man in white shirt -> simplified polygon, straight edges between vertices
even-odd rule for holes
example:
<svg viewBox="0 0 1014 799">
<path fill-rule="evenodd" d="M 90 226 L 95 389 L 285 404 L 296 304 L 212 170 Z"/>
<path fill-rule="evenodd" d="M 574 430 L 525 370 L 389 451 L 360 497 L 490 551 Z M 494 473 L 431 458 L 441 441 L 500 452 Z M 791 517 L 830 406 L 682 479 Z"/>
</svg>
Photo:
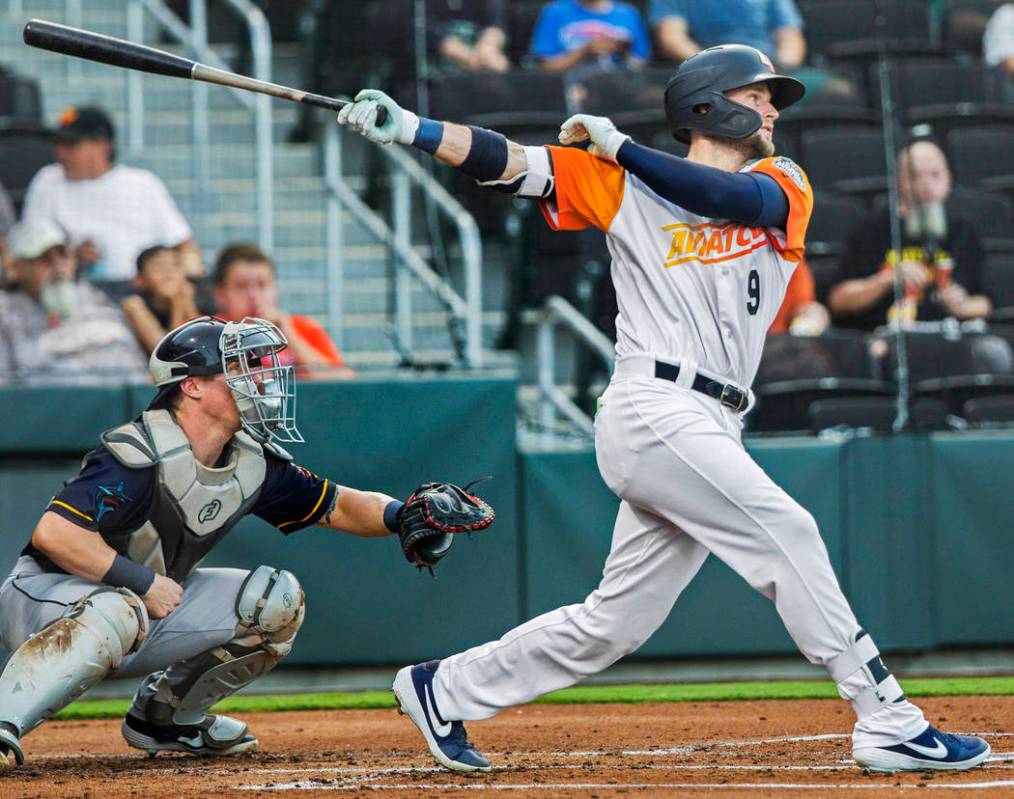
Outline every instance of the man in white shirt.
<svg viewBox="0 0 1014 799">
<path fill-rule="evenodd" d="M 995 68 L 1008 78 L 1014 80 L 1014 2 L 1008 2 L 997 9 L 991 17 L 986 27 L 983 38 L 983 56 L 987 65 Z"/>
<path fill-rule="evenodd" d="M 190 228 L 162 181 L 151 172 L 115 163 L 114 132 L 110 118 L 99 108 L 83 107 L 64 110 L 55 134 L 55 155 L 58 162 L 39 169 L 28 188 L 23 211 L 24 220 L 50 219 L 67 231 L 78 252 L 82 267 L 91 280 L 129 280 L 135 276 L 137 254 L 153 245 L 165 245 L 178 249 L 189 274 L 199 275 L 203 271 L 199 251 Z"/>
</svg>

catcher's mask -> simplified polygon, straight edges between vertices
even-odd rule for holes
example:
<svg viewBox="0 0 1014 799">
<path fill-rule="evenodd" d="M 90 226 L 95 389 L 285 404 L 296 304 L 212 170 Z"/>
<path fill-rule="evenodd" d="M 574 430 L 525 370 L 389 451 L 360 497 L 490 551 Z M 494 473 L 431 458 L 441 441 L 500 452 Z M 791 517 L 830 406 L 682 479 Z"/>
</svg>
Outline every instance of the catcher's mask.
<svg viewBox="0 0 1014 799">
<path fill-rule="evenodd" d="M 248 317 L 239 322 L 227 322 L 215 317 L 205 316 L 190 321 L 168 333 L 156 347 L 149 360 L 149 371 L 159 391 L 148 407 L 152 409 L 166 407 L 183 379 L 189 376 L 211 376 L 223 374 L 237 404 L 243 429 L 259 442 L 300 442 L 304 441 L 295 424 L 295 375 L 293 366 L 280 364 L 279 355 L 288 342 L 277 326 L 263 319 Z"/>
<path fill-rule="evenodd" d="M 769 58 L 760 51 L 750 46 L 730 44 L 705 49 L 683 62 L 670 79 L 665 90 L 665 109 L 668 122 L 676 140 L 690 144 L 690 131 L 695 130 L 712 135 L 734 139 L 744 139 L 754 134 L 764 124 L 761 115 L 751 108 L 728 99 L 725 92 L 764 81 L 770 89 L 774 108 L 781 110 L 799 101 L 805 93 L 805 86 L 794 78 L 778 74 Z"/>
</svg>

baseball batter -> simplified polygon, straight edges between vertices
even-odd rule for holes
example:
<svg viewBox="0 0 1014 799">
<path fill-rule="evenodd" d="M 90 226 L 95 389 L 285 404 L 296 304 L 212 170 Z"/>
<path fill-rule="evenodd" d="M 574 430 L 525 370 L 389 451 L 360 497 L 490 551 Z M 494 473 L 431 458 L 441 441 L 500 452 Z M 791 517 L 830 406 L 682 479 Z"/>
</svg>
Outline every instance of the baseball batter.
<svg viewBox="0 0 1014 799">
<path fill-rule="evenodd" d="M 681 64 L 665 89 L 665 110 L 675 136 L 691 146 L 686 160 L 636 144 L 605 118 L 578 114 L 562 124 L 561 144 L 590 140 L 590 148 L 523 147 L 492 131 L 417 118 L 377 91 L 365 90 L 337 118 L 375 142 L 413 144 L 483 183 L 540 201 L 547 224 L 560 231 L 596 227 L 606 233 L 619 306 L 615 369 L 595 421 L 597 464 L 606 483 L 622 500 L 601 582 L 584 602 L 541 615 L 491 642 L 453 656 L 400 670 L 393 687 L 402 708 L 418 726 L 437 761 L 454 770 L 489 770 L 490 764 L 467 739 L 462 721 L 482 719 L 593 675 L 639 647 L 664 621 L 679 596 L 712 552 L 773 602 L 794 642 L 811 662 L 823 664 L 856 714 L 852 751 L 857 765 L 874 770 L 964 769 L 979 765 L 991 752 L 985 740 L 939 732 L 907 698 L 882 661 L 872 637 L 861 628 L 840 588 L 813 518 L 766 475 L 741 446 L 742 415 L 753 404 L 750 390 L 766 334 L 802 254 L 813 198 L 805 172 L 789 159 L 775 156 L 771 135 L 780 110 L 800 100 L 805 88 L 795 79 L 777 74 L 767 57 L 749 46 L 727 45 L 705 50 Z M 379 107 L 388 111 L 384 125 L 375 124 Z"/>
<path fill-rule="evenodd" d="M 81 470 L 49 503 L 16 565 L 0 588 L 0 641 L 14 652 L 0 675 L 0 769 L 24 760 L 21 737 L 108 675 L 144 677 L 121 728 L 128 745 L 153 753 L 165 750 L 204 755 L 236 754 L 255 748 L 258 742 L 241 720 L 207 713 L 212 705 L 270 671 L 290 650 L 304 617 L 304 594 L 294 574 L 265 565 L 253 570 L 194 567 L 247 513 L 257 515 L 287 534 L 314 525 L 364 536 L 384 536 L 396 530 L 402 504 L 386 495 L 341 487 L 294 464 L 277 442 L 302 441 L 293 416 L 295 389 L 293 367 L 278 362 L 286 341 L 276 326 L 258 318 L 232 322 L 202 316 L 170 332 L 153 351 L 149 369 L 160 390 L 142 417 L 103 433 L 100 446 L 86 456 Z"/>
</svg>

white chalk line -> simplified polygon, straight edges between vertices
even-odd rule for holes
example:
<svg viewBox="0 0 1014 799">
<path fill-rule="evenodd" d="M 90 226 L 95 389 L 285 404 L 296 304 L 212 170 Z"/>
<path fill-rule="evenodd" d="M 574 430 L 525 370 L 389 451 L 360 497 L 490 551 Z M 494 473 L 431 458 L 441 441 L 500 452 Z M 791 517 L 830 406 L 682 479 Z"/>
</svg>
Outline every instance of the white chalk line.
<svg viewBox="0 0 1014 799">
<path fill-rule="evenodd" d="M 331 784 L 305 780 L 291 783 L 239 786 L 238 790 L 255 791 L 282 791 L 303 790 L 326 791 L 446 791 L 546 791 L 553 792 L 579 790 L 623 791 L 636 790 L 663 790 L 686 789 L 695 791 L 712 789 L 749 790 L 841 790 L 845 791 L 868 790 L 890 790 L 895 792 L 907 788 L 918 790 L 982 790 L 1014 786 L 1014 780 L 944 784 L 925 783 L 899 786 L 893 783 L 880 785 L 860 783 L 845 784 L 799 783 L 557 783 L 531 783 L 517 784 L 495 783 L 383 783 L 369 784 L 356 781 L 350 784 Z"/>
</svg>

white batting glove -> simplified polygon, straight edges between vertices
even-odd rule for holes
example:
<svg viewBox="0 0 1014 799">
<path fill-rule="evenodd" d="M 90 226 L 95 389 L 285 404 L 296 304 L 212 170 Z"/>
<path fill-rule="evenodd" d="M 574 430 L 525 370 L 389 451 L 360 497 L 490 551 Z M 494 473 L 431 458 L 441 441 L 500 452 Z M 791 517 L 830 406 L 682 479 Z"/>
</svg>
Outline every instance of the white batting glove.
<svg viewBox="0 0 1014 799">
<path fill-rule="evenodd" d="M 582 114 L 576 114 L 565 121 L 561 126 L 559 141 L 564 145 L 591 140 L 588 152 L 597 157 L 614 162 L 619 148 L 630 136 L 619 132 L 609 118 Z"/>
<path fill-rule="evenodd" d="M 388 144 L 395 142 L 412 145 L 419 125 L 419 119 L 417 115 L 400 107 L 394 100 L 380 90 L 364 89 L 357 94 L 354 102 L 343 107 L 339 112 L 337 118 L 339 124 L 346 125 L 373 142 L 381 144 Z M 380 108 L 386 109 L 387 117 L 381 125 L 376 124 L 377 115 Z"/>
</svg>

